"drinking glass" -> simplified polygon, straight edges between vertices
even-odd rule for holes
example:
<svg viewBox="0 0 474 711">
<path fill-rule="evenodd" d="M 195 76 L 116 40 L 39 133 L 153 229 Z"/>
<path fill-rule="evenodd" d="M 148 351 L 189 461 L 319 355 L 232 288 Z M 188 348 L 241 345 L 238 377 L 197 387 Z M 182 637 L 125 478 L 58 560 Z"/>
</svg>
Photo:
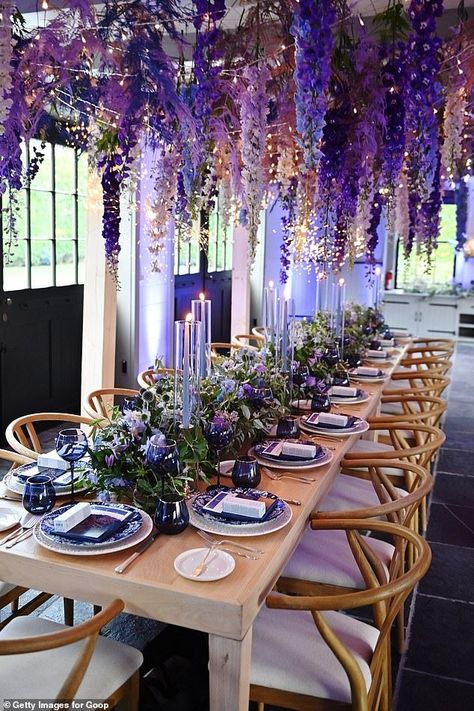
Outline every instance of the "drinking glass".
<svg viewBox="0 0 474 711">
<path fill-rule="evenodd" d="M 325 392 L 314 392 L 311 402 L 311 410 L 314 412 L 329 412 L 331 408 L 331 401 L 329 395 Z"/>
<path fill-rule="evenodd" d="M 221 488 L 220 480 L 221 468 L 221 457 L 222 451 L 230 445 L 233 437 L 233 426 L 230 421 L 222 417 L 214 417 L 214 419 L 206 425 L 204 432 L 207 442 L 211 451 L 215 453 L 217 457 L 217 485 L 208 486 L 208 490 L 212 490 Z"/>
<path fill-rule="evenodd" d="M 183 497 L 177 494 L 167 494 L 162 496 L 158 499 L 154 519 L 155 525 L 160 532 L 169 535 L 174 535 L 183 531 L 187 526 L 189 522 L 189 512 L 185 501 Z"/>
<path fill-rule="evenodd" d="M 28 478 L 25 485 L 22 502 L 25 509 L 30 513 L 36 515 L 42 515 L 47 513 L 52 510 L 56 500 L 56 493 L 54 486 L 50 477 L 44 474 L 38 474 Z"/>
<path fill-rule="evenodd" d="M 300 431 L 298 423 L 298 418 L 293 416 L 289 416 L 282 418 L 278 421 L 276 435 L 281 438 L 294 439 L 298 439 Z"/>
<path fill-rule="evenodd" d="M 258 407 L 262 407 L 265 403 L 267 401 L 271 400 L 273 396 L 272 390 L 266 386 L 254 386 L 251 391 L 250 398 L 254 403 Z"/>
<path fill-rule="evenodd" d="M 64 460 L 70 463 L 71 477 L 71 494 L 70 503 L 75 504 L 74 487 L 74 463 L 82 458 L 88 450 L 88 442 L 85 434 L 80 428 L 67 428 L 59 432 L 56 441 L 56 450 L 59 456 Z"/>
<path fill-rule="evenodd" d="M 172 439 L 166 439 L 163 435 L 155 434 L 148 440 L 148 444 L 146 452 L 146 461 L 155 474 L 161 478 L 162 488 L 162 497 L 164 496 L 165 488 L 165 480 L 168 475 L 174 475 L 178 473 L 179 469 L 179 456 L 176 441 Z"/>
<path fill-rule="evenodd" d="M 236 487 L 256 488 L 259 484 L 261 480 L 260 467 L 255 457 L 247 455 L 248 456 L 243 456 L 237 457 L 234 463 L 232 471 L 232 481 Z"/>
<path fill-rule="evenodd" d="M 121 406 L 121 411 L 124 416 L 128 412 L 134 411 L 139 409 L 138 396 L 125 396 L 122 401 Z"/>
</svg>

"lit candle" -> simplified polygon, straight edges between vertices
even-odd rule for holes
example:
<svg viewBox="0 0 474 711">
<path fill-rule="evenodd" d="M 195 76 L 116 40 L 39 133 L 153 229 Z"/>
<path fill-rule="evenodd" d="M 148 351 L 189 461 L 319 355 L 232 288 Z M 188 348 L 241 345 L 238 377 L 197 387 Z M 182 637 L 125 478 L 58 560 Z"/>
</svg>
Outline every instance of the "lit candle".
<svg viewBox="0 0 474 711">
<path fill-rule="evenodd" d="M 375 309 L 378 309 L 380 304 L 381 277 L 381 269 L 378 265 L 375 269 L 374 292 L 373 304 Z"/>
<path fill-rule="evenodd" d="M 276 296 L 276 292 L 274 288 L 274 283 L 271 279 L 269 282 L 268 289 L 269 289 L 268 294 L 269 304 L 268 302 L 269 316 L 269 320 L 270 342 L 272 343 L 274 342 L 275 334 L 275 322 Z"/>
<path fill-rule="evenodd" d="M 316 272 L 315 293 L 315 314 L 319 314 L 318 313 L 320 309 L 320 302 L 319 304 L 320 296 L 320 273 Z"/>
<path fill-rule="evenodd" d="M 285 373 L 288 369 L 288 317 L 289 295 L 288 290 L 285 290 L 284 298 L 282 305 L 282 369 Z"/>
<path fill-rule="evenodd" d="M 201 378 L 208 377 L 209 373 L 210 365 L 211 337 L 211 300 L 206 300 L 204 292 L 199 294 L 199 299 L 193 299 L 191 302 L 192 320 L 201 322 L 199 349 L 200 363 L 199 370 L 199 374 Z"/>
<path fill-rule="evenodd" d="M 190 335 L 192 314 L 188 314 L 186 317 L 184 332 L 183 375 L 182 409 L 182 425 L 184 429 L 188 429 L 190 426 L 190 355 Z"/>
<path fill-rule="evenodd" d="M 344 322 L 345 289 L 346 287 L 344 278 L 340 278 L 338 283 L 337 290 L 336 332 L 336 335 L 343 338 Z"/>
</svg>

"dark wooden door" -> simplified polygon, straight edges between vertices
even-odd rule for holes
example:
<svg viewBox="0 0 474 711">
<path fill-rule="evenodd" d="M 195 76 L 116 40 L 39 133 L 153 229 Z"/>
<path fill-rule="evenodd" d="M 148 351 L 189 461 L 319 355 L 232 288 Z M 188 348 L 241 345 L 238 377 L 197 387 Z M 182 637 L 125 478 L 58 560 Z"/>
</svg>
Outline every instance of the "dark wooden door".
<svg viewBox="0 0 474 711">
<path fill-rule="evenodd" d="M 80 384 L 82 341 L 82 319 L 83 287 L 79 285 L 46 289 L 14 291 L 3 294 L 1 301 L 0 332 L 0 382 L 1 404 L 1 430 L 2 434 L 10 421 L 18 416 L 39 411 L 80 412 Z"/>
<path fill-rule="evenodd" d="M 191 240 L 184 242 L 178 240 L 175 258 L 175 319 L 184 319 L 191 309 L 191 300 L 198 298 L 202 291 L 212 302 L 212 341 L 217 342 L 229 342 L 231 337 L 231 301 L 232 279 L 232 245 L 228 229 L 223 227 L 218 208 L 210 216 L 202 215 L 200 224 L 196 225 Z M 206 229 L 206 240 L 201 240 L 201 224 Z"/>
</svg>

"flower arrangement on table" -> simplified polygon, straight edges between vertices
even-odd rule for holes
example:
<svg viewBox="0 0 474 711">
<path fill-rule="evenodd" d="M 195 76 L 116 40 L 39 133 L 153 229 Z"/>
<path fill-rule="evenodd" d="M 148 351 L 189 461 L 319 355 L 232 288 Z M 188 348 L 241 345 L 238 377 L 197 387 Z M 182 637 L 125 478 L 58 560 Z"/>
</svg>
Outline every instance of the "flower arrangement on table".
<svg viewBox="0 0 474 711">
<path fill-rule="evenodd" d="M 162 492 L 184 494 L 190 483 L 200 477 L 206 480 L 213 474 L 215 468 L 204 431 L 208 424 L 217 420 L 226 420 L 232 424 L 233 435 L 229 450 L 236 453 L 249 441 L 254 442 L 262 439 L 271 425 L 285 412 L 284 398 L 286 383 L 285 377 L 273 369 L 273 357 L 266 348 L 258 352 L 242 349 L 234 355 L 220 360 L 214 365 L 210 377 L 201 381 L 199 417 L 193 427 L 185 431 L 177 426 L 174 410 L 174 378 L 171 374 L 159 377 L 154 385 L 141 392 L 129 409 L 124 412 L 116 407 L 111 411 L 110 423 L 100 428 L 90 451 L 92 470 L 88 478 L 103 499 L 115 497 L 134 501 L 143 505 L 151 504 Z M 174 473 L 167 473 L 164 482 L 147 462 L 147 450 L 152 436 L 162 437 L 164 441 L 175 438 L 178 454 L 178 464 Z"/>
</svg>

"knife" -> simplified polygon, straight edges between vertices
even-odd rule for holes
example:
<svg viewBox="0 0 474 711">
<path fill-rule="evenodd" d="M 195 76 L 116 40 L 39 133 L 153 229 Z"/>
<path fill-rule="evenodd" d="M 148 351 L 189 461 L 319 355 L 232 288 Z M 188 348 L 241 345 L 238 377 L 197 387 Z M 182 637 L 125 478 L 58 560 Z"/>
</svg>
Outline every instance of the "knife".
<svg viewBox="0 0 474 711">
<path fill-rule="evenodd" d="M 143 552 L 147 550 L 150 545 L 154 542 L 159 535 L 159 532 L 157 532 L 143 542 L 133 554 L 128 557 L 125 561 L 116 567 L 115 566 L 114 572 L 119 574 L 123 574 L 126 570 Z"/>
</svg>

